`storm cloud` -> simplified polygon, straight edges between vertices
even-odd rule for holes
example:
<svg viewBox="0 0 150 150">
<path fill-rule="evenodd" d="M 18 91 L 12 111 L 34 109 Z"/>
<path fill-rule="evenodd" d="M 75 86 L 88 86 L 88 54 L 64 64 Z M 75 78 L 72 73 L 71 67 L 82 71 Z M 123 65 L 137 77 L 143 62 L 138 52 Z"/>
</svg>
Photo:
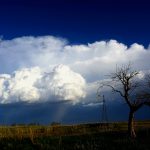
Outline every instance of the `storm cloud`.
<svg viewBox="0 0 150 150">
<path fill-rule="evenodd" d="M 141 71 L 149 70 L 150 47 L 146 48 L 142 45 L 135 43 L 128 47 L 128 46 L 115 40 L 103 41 L 97 41 L 93 43 L 71 45 L 67 39 L 51 36 L 40 36 L 38 37 L 28 36 L 23 37 L 15 38 L 11 40 L 7 40 L 1 39 L 0 44 L 0 103 L 25 102 L 37 102 L 71 100 L 74 104 L 79 102 L 83 102 L 87 101 L 93 103 L 95 95 L 98 81 L 108 79 L 105 75 L 111 73 L 115 68 L 116 64 L 124 64 L 129 62 L 129 61 L 133 62 L 134 68 Z"/>
</svg>

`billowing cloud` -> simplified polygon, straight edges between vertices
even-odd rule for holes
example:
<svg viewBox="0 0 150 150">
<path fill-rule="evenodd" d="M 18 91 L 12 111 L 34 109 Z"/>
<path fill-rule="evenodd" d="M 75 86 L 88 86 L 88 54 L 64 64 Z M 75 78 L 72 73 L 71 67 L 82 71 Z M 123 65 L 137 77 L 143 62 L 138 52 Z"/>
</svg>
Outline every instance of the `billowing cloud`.
<svg viewBox="0 0 150 150">
<path fill-rule="evenodd" d="M 24 68 L 20 70 L 16 71 L 11 75 L 5 74 L 1 74 L 0 77 L 0 103 L 4 103 L 21 102 L 23 101 L 28 102 L 37 102 L 67 100 L 72 100 L 73 104 L 85 97 L 85 87 L 86 83 L 83 77 L 79 74 L 74 72 L 68 67 L 64 65 L 58 65 L 50 72 L 46 72 L 40 68 L 38 67 L 28 68 Z"/>
<path fill-rule="evenodd" d="M 46 100 L 48 98 L 52 97 L 56 98 L 55 97 L 60 100 L 73 100 L 73 102 L 76 102 L 85 97 L 86 93 L 85 94 L 86 83 L 83 77 L 79 74 L 72 71 L 69 67 L 63 65 L 59 65 L 55 67 L 54 67 L 53 71 L 50 74 L 46 73 L 44 74 L 40 80 L 36 82 L 35 86 L 39 89 L 41 97 L 41 98 Z"/>
<path fill-rule="evenodd" d="M 80 99 L 85 97 L 85 89 L 87 93 L 85 100 L 93 100 L 92 94 L 95 95 L 95 91 L 97 87 L 97 81 L 102 80 L 107 78 L 105 75 L 109 74 L 110 72 L 114 71 L 116 64 L 124 64 L 129 62 L 129 61 L 133 62 L 133 67 L 138 70 L 150 70 L 150 65 L 149 61 L 150 57 L 150 47 L 146 48 L 140 44 L 134 43 L 129 47 L 126 45 L 115 40 L 103 41 L 97 41 L 93 43 L 76 45 L 71 45 L 66 39 L 50 36 L 39 36 L 41 37 L 26 36 L 9 40 L 5 40 L 1 39 L 0 44 L 0 73 L 1 71 L 0 80 L 0 96 L 1 102 L 24 101 L 47 101 L 51 99 L 64 100 L 68 100 L 70 99 L 76 102 Z M 86 80 L 87 84 L 84 84 Z M 64 65 L 57 65 L 62 64 Z"/>
<path fill-rule="evenodd" d="M 97 41 L 91 44 L 73 45 L 68 44 L 67 40 L 61 38 L 57 38 L 52 36 L 46 36 L 36 37 L 29 36 L 17 38 L 10 40 L 1 40 L 0 45 L 0 64 L 4 67 L 0 67 L 1 73 L 9 73 L 14 71 L 19 68 L 28 67 L 38 66 L 44 68 L 51 66 L 54 66 L 60 64 L 69 65 L 71 69 L 79 73 L 87 79 L 85 80 L 92 81 L 104 77 L 104 75 L 111 71 L 115 68 L 116 64 L 121 64 L 126 63 L 129 61 L 134 62 L 135 67 L 141 70 L 144 69 L 149 69 L 149 63 L 148 63 L 150 56 L 150 48 L 145 49 L 142 45 L 135 43 L 129 47 L 122 43 L 117 42 L 116 40 L 104 41 Z"/>
</svg>

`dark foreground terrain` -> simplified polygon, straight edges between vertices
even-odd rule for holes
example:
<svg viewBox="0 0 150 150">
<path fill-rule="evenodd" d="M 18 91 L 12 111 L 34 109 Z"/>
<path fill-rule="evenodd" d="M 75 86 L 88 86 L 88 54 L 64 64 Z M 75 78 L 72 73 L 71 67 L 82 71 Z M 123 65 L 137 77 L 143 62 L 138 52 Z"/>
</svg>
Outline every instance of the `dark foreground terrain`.
<svg viewBox="0 0 150 150">
<path fill-rule="evenodd" d="M 33 150 L 31 149 L 40 150 L 79 150 L 135 150 L 150 150 L 150 124 L 149 120 L 144 122 L 136 122 L 135 126 L 137 133 L 137 138 L 133 140 L 128 137 L 126 131 L 127 133 L 127 123 L 121 123 L 99 124 L 86 124 L 67 126 L 56 125 L 52 126 L 14 126 L 8 127 L 4 126 L 0 127 L 0 150 L 9 150 L 13 149 L 18 150 Z"/>
</svg>

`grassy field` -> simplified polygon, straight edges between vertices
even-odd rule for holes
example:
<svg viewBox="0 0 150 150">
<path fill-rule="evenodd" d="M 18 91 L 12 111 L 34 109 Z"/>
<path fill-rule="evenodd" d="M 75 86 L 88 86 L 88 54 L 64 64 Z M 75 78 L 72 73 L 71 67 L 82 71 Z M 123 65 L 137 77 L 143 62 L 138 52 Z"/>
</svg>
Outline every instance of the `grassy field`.
<svg viewBox="0 0 150 150">
<path fill-rule="evenodd" d="M 41 126 L 36 125 L 8 126 L 0 126 L 0 149 L 18 149 L 18 150 L 22 149 L 26 150 L 31 149 L 63 150 L 74 150 L 78 149 L 85 150 L 95 150 L 99 149 L 106 150 L 106 149 L 111 150 L 125 150 L 129 149 L 144 150 L 150 150 L 150 121 L 139 121 L 135 123 L 135 128 L 137 132 L 137 138 L 134 140 L 129 139 L 126 133 L 127 131 L 127 123 L 123 122 L 104 124 L 97 123 L 93 124 L 66 125 Z"/>
</svg>

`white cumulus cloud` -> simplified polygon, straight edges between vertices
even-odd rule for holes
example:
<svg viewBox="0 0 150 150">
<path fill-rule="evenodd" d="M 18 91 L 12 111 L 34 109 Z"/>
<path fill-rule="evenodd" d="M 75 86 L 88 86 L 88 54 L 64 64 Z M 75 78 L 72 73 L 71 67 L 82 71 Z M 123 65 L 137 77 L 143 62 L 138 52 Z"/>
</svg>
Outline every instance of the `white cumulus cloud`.
<svg viewBox="0 0 150 150">
<path fill-rule="evenodd" d="M 23 101 L 39 101 L 44 100 L 46 101 L 50 99 L 65 100 L 70 99 L 77 102 L 80 98 L 84 98 L 84 96 L 86 101 L 88 96 L 94 94 L 96 88 L 95 83 L 99 80 L 107 79 L 106 75 L 115 70 L 116 64 L 125 64 L 129 62 L 133 62 L 133 67 L 138 70 L 150 70 L 150 47 L 146 48 L 144 46 L 134 42 L 131 46 L 128 46 L 115 40 L 103 41 L 96 41 L 92 43 L 84 44 L 76 44 L 72 45 L 65 39 L 52 36 L 38 36 L 40 37 L 27 36 L 23 37 L 15 38 L 11 40 L 7 40 L 1 39 L 0 42 L 0 96 L 1 102 L 20 101 L 20 99 Z M 88 92 L 86 98 L 85 95 L 84 88 Z M 89 86 L 94 87 L 94 90 L 90 90 Z"/>
<path fill-rule="evenodd" d="M 15 71 L 12 75 L 6 74 L 1 74 L 0 77 L 0 103 L 4 103 L 21 102 L 23 101 L 28 102 L 37 102 L 67 100 L 72 100 L 73 104 L 85 97 L 86 93 L 85 92 L 85 87 L 86 83 L 83 77 L 79 74 L 74 72 L 68 67 L 64 65 L 58 65 L 50 72 L 46 72 L 40 68 L 38 67 L 28 68 L 24 68 L 20 70 Z"/>
<path fill-rule="evenodd" d="M 38 87 L 42 97 L 42 99 L 46 99 L 51 97 L 55 97 L 60 100 L 72 100 L 75 102 L 79 101 L 80 99 L 85 97 L 86 93 L 85 92 L 86 83 L 83 77 L 79 74 L 72 71 L 69 67 L 63 65 L 59 65 L 55 67 L 54 67 L 53 71 L 49 74 L 50 73 L 45 73 L 40 80 L 36 83 L 36 87 Z"/>
</svg>

